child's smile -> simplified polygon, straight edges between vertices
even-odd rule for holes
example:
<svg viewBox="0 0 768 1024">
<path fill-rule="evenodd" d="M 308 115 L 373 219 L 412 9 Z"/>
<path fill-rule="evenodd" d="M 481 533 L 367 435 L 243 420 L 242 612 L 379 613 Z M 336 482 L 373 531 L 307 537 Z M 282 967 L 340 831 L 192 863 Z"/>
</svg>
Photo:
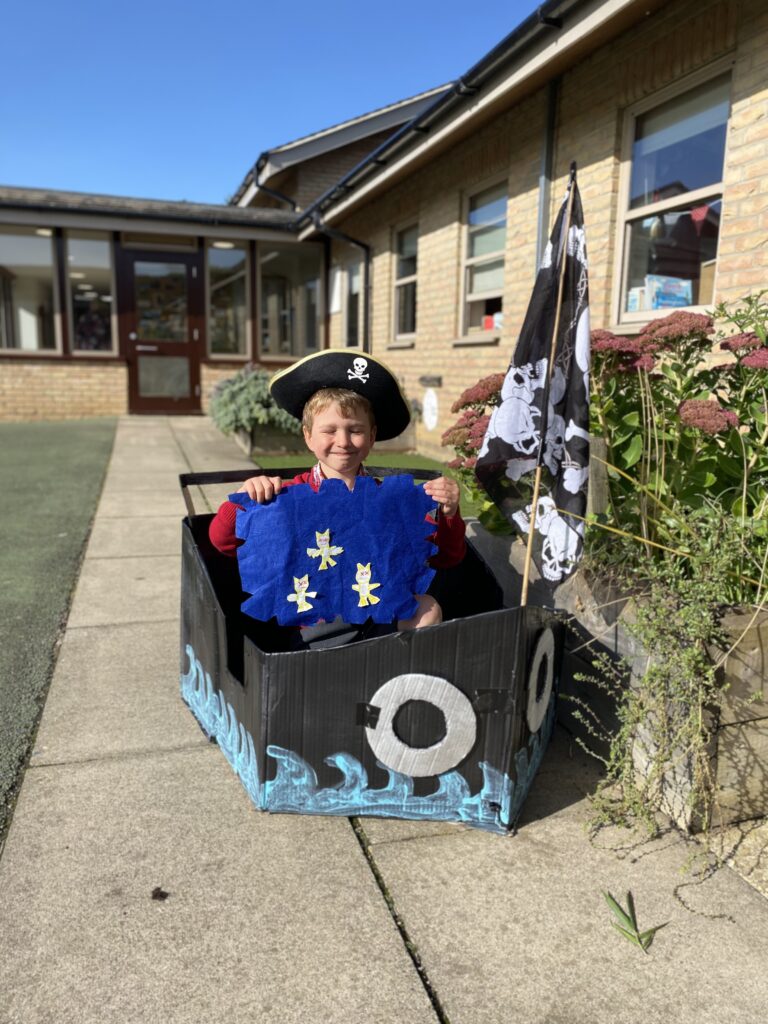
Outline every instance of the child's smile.
<svg viewBox="0 0 768 1024">
<path fill-rule="evenodd" d="M 375 431 L 364 412 L 354 412 L 349 416 L 345 416 L 337 404 L 334 403 L 314 415 L 311 431 L 304 431 L 305 443 L 320 463 L 326 477 L 343 479 L 350 483 L 358 473 L 360 466 L 371 450 L 375 439 Z"/>
</svg>

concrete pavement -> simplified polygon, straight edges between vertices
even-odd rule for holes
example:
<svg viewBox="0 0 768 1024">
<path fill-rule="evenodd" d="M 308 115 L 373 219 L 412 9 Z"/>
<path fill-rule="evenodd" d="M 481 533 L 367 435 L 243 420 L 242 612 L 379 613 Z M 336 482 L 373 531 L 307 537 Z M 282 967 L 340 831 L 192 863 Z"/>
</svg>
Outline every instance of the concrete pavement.
<svg viewBox="0 0 768 1024">
<path fill-rule="evenodd" d="M 241 468 L 244 457 L 203 418 L 125 417 L 121 423 L 47 703 L 0 866 L 0 1024 L 174 1024 L 211 1022 L 417 1024 L 447 1020 L 454 1024 L 629 1024 L 670 1021 L 754 1024 L 765 1019 L 768 996 L 764 949 L 768 946 L 768 902 L 730 867 L 702 876 L 680 873 L 696 847 L 673 832 L 652 843 L 612 830 L 590 843 L 584 830 L 595 769 L 559 732 L 529 796 L 519 834 L 508 839 L 449 824 L 362 819 L 359 838 L 348 819 L 269 815 L 256 811 L 218 749 L 206 741 L 178 695 L 180 471 Z M 646 957 L 614 932 L 601 889 L 622 897 L 631 888 L 642 927 L 668 922 Z M 226 486 L 205 493 L 214 505 L 228 490 Z"/>
</svg>

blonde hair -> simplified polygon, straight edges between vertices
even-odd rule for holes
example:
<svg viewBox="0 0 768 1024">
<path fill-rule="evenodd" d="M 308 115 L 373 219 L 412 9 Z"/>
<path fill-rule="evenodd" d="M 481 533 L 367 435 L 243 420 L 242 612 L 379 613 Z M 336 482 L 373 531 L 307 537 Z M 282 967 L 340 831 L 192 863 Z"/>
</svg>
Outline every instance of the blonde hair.
<svg viewBox="0 0 768 1024">
<path fill-rule="evenodd" d="M 315 415 L 321 412 L 333 404 L 337 404 L 343 416 L 347 417 L 356 412 L 364 412 L 367 416 L 372 429 L 376 424 L 372 405 L 367 398 L 349 389 L 333 387 L 320 389 L 311 396 L 304 406 L 302 417 L 302 427 L 307 433 L 311 433 Z"/>
</svg>

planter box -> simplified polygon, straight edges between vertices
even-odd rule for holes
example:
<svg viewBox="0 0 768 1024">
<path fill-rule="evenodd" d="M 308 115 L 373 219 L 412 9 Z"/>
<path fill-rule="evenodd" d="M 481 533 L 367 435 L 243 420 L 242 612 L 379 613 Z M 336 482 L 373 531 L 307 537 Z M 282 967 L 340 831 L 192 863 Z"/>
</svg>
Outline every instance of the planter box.
<svg viewBox="0 0 768 1024">
<path fill-rule="evenodd" d="M 715 826 L 768 816 L 768 610 L 755 617 L 747 610 L 735 610 L 726 614 L 723 625 L 730 644 L 735 645 L 721 669 L 725 696 L 718 720 L 708 722 L 713 731 L 710 754 L 717 793 L 709 824 Z M 528 600 L 556 609 L 570 618 L 573 627 L 566 630 L 559 692 L 585 700 L 608 733 L 618 725 L 615 707 L 606 693 L 576 680 L 576 674 L 593 675 L 592 652 L 603 650 L 631 665 L 631 681 L 637 682 L 645 671 L 649 655 L 626 629 L 634 614 L 633 602 L 616 590 L 609 589 L 577 572 L 552 595 L 532 577 Z M 517 538 L 491 536 L 475 521 L 469 526 L 473 542 L 493 563 L 506 600 L 514 601 L 520 587 L 526 547 Z M 689 774 L 682 768 L 664 779 L 661 810 L 683 828 L 696 832 L 706 823 L 693 819 L 689 805 L 691 782 Z M 607 754 L 574 715 L 575 704 L 568 700 L 558 702 L 558 721 L 599 755 Z M 635 755 L 638 771 L 643 771 L 649 760 L 638 748 Z M 716 660 L 723 652 L 712 651 Z"/>
<path fill-rule="evenodd" d="M 238 430 L 232 435 L 236 443 L 246 455 L 250 456 L 256 454 L 274 454 L 303 453 L 307 451 L 302 436 L 275 427 L 258 425 L 252 428 L 250 432 L 243 430 Z"/>
</svg>

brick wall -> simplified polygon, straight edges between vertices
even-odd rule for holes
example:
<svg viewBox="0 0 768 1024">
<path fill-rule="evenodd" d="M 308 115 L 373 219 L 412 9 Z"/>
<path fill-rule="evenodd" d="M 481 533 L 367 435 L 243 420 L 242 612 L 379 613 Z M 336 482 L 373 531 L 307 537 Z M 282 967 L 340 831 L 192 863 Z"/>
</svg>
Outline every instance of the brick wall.
<svg viewBox="0 0 768 1024">
<path fill-rule="evenodd" d="M 441 432 L 454 421 L 449 406 L 478 377 L 506 369 L 527 307 L 535 274 L 538 186 L 547 97 L 542 88 L 345 219 L 338 227 L 372 246 L 371 350 L 394 368 L 411 399 L 423 400 L 422 374 L 441 375 L 438 427 L 430 432 L 420 423 L 417 436 L 421 451 L 448 459 L 452 453 L 438 445 Z M 681 0 L 667 5 L 579 63 L 562 77 L 555 138 L 555 176 L 548 219 L 550 226 L 563 196 L 571 160 L 576 159 L 587 228 L 592 325 L 598 327 L 612 325 L 622 136 L 626 107 L 723 58 L 732 75 L 732 108 L 724 175 L 725 188 L 714 301 L 736 298 L 751 289 L 768 286 L 768 193 L 762 184 L 768 173 L 768 13 L 762 0 Z M 497 342 L 467 345 L 460 340 L 462 203 L 466 193 L 503 179 L 509 186 L 503 327 Z M 394 230 L 411 222 L 419 225 L 417 334 L 412 348 L 398 348 L 392 330 Z M 342 345 L 342 314 L 331 316 L 331 345 Z M 334 244 L 332 259 L 341 265 L 349 256 L 348 248 Z"/>
<path fill-rule="evenodd" d="M 238 368 L 233 366 L 223 367 L 207 363 L 203 363 L 200 368 L 201 376 L 201 399 L 202 411 L 207 414 L 209 409 L 211 392 L 215 386 L 219 381 L 233 377 L 238 373 Z"/>
<path fill-rule="evenodd" d="M 117 364 L 99 364 L 74 361 L 58 363 L 39 360 L 7 359 L 0 362 L 0 419 L 7 421 L 21 420 L 66 419 L 120 415 L 127 412 L 127 366 Z"/>
</svg>

